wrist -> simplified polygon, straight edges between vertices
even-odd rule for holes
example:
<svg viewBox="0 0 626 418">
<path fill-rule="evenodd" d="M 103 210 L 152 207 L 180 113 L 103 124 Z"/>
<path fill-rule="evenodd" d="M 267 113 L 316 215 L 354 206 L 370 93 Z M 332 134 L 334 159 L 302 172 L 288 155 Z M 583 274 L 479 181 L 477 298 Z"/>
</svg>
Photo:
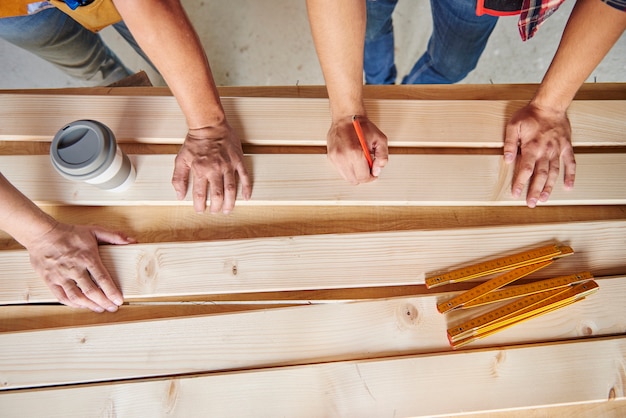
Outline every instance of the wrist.
<svg viewBox="0 0 626 418">
<path fill-rule="evenodd" d="M 15 233 L 15 239 L 28 250 L 37 243 L 41 242 L 45 236 L 58 227 L 59 222 L 49 215 L 43 212 L 39 212 L 34 218 L 27 228 L 20 233 Z"/>
<path fill-rule="evenodd" d="M 346 118 L 351 118 L 355 115 L 367 117 L 367 113 L 364 105 L 362 101 L 354 103 L 347 103 L 334 105 L 331 103 L 330 109 L 332 122 L 335 123 Z"/>
<path fill-rule="evenodd" d="M 220 116 L 218 115 L 214 117 L 209 119 L 205 119 L 203 124 L 189 125 L 188 132 L 192 137 L 203 137 L 201 138 L 211 137 L 218 133 L 223 133 L 224 131 L 228 131 L 232 129 L 229 124 L 224 115 Z"/>
<path fill-rule="evenodd" d="M 535 95 L 531 100 L 530 104 L 543 110 L 561 114 L 566 112 L 567 109 L 573 98 L 573 94 L 571 97 L 565 94 L 560 94 L 552 92 L 540 86 Z"/>
</svg>

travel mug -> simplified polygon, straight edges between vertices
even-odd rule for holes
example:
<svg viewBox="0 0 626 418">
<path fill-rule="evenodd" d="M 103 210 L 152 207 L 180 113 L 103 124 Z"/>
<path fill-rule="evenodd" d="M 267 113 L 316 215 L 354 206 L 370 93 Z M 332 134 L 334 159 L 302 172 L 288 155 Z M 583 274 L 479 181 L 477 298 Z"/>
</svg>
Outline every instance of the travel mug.
<svg viewBox="0 0 626 418">
<path fill-rule="evenodd" d="M 114 135 L 110 128 L 104 124 L 93 120 L 78 120 L 70 123 L 57 132 L 51 144 L 50 153 L 51 161 L 56 170 L 66 179 L 85 182 L 109 191 L 124 191 L 135 181 L 136 171 L 129 158 L 118 146 Z"/>
</svg>

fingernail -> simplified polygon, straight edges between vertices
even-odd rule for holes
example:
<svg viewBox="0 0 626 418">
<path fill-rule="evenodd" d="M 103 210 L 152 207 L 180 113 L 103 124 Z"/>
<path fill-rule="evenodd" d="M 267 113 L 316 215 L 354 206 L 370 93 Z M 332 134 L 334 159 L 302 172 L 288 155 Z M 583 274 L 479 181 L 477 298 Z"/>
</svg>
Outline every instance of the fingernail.
<svg viewBox="0 0 626 418">
<path fill-rule="evenodd" d="M 528 203 L 528 207 L 530 208 L 534 208 L 535 207 L 537 203 L 537 199 L 533 198 L 529 199 Z"/>
<path fill-rule="evenodd" d="M 123 303 L 124 302 L 120 299 L 116 299 L 113 301 L 117 306 L 121 306 Z"/>
<path fill-rule="evenodd" d="M 540 197 L 540 201 L 545 202 L 548 200 L 549 196 L 550 195 L 546 192 L 542 192 L 544 193 L 541 193 Z"/>
<path fill-rule="evenodd" d="M 102 307 L 99 307 L 94 310 L 98 313 L 100 313 L 104 312 L 104 309 Z"/>
<path fill-rule="evenodd" d="M 118 309 L 118 307 L 116 306 L 111 306 L 107 308 L 107 311 L 112 312 L 116 312 Z"/>
<path fill-rule="evenodd" d="M 378 177 L 379 176 L 381 171 L 380 167 L 374 167 L 372 171 L 372 175 L 376 177 Z"/>
<path fill-rule="evenodd" d="M 508 152 L 507 152 L 505 153 L 504 154 L 504 158 L 505 162 L 509 163 L 513 161 L 514 157 L 512 153 Z"/>
<path fill-rule="evenodd" d="M 514 188 L 512 191 L 512 193 L 513 197 L 518 198 L 521 194 L 521 189 L 517 188 Z"/>
</svg>

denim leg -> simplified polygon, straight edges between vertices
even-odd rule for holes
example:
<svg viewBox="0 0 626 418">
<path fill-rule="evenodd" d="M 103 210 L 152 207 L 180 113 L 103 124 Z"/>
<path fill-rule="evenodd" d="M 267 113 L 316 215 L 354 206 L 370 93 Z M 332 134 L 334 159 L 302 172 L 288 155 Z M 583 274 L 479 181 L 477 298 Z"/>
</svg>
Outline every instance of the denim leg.
<svg viewBox="0 0 626 418">
<path fill-rule="evenodd" d="M 86 29 L 58 9 L 50 8 L 30 15 L 0 19 L 0 37 L 13 44 L 34 54 L 56 66 L 72 77 L 82 80 L 85 85 L 106 85 L 119 80 L 132 74 L 119 59 L 104 43 L 100 36 Z"/>
<path fill-rule="evenodd" d="M 446 84 L 455 83 L 466 77 L 468 73 L 474 69 L 497 22 L 497 17 L 485 15 L 476 17 L 476 0 L 431 0 L 433 23 L 433 32 L 429 41 L 427 50 L 423 56 L 419 59 L 410 72 L 403 80 L 402 84 Z"/>
<path fill-rule="evenodd" d="M 137 43 L 130 31 L 123 20 L 119 22 L 114 24 L 113 27 L 126 41 L 154 70 L 158 73 L 157 69 L 148 57 Z"/>
<path fill-rule="evenodd" d="M 396 80 L 397 72 L 394 60 L 394 39 L 392 19 L 392 14 L 397 3 L 397 0 L 367 0 L 367 22 L 364 49 L 364 66 L 365 80 L 367 84 L 394 84 Z"/>
</svg>

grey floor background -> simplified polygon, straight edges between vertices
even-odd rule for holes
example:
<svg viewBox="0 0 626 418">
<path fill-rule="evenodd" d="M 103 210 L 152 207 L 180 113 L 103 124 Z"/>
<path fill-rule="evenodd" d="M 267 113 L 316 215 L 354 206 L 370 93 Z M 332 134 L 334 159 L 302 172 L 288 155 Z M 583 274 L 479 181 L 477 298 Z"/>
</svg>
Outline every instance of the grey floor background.
<svg viewBox="0 0 626 418">
<path fill-rule="evenodd" d="M 218 85 L 321 85 L 323 80 L 311 38 L 304 0 L 231 0 L 227 1 L 181 0 L 203 42 Z M 524 44 L 519 37 L 516 17 L 501 18 L 476 69 L 462 83 L 484 84 L 489 83 L 539 83 L 558 45 L 561 33 L 575 1 L 568 0 L 540 29 L 534 38 Z M 73 80 L 51 65 L 0 39 L 0 89 L 81 86 L 80 82 Z M 427 0 L 401 0 L 394 14 L 396 41 L 396 61 L 400 78 L 408 71 L 425 49 L 431 29 L 430 5 Z M 626 82 L 626 36 L 623 36 L 592 74 L 587 81 L 608 82 Z M 134 71 L 146 70 L 154 85 L 164 85 L 163 80 L 110 28 L 100 32 L 108 44 Z"/>
</svg>

